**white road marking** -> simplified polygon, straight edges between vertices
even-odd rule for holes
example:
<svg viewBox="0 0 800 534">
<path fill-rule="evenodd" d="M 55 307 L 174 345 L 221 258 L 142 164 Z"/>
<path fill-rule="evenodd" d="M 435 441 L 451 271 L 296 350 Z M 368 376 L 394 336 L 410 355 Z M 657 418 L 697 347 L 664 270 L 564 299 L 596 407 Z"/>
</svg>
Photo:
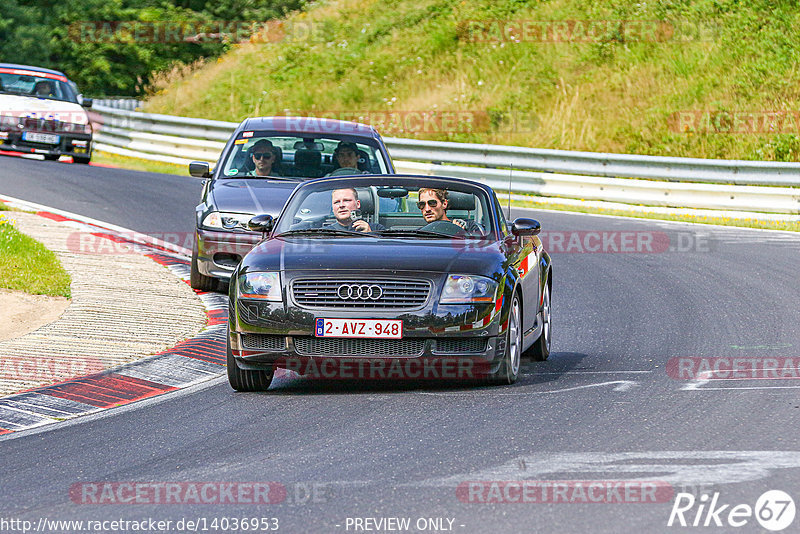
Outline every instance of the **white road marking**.
<svg viewBox="0 0 800 534">
<path fill-rule="evenodd" d="M 558 375 L 565 376 L 583 374 L 640 374 L 651 373 L 654 371 L 646 370 L 632 370 L 628 371 L 578 371 L 556 372 L 546 372 L 526 373 L 522 373 L 527 376 L 546 375 Z"/>
<path fill-rule="evenodd" d="M 779 386 L 775 385 L 747 386 L 715 387 L 704 387 L 711 382 L 726 381 L 741 381 L 772 380 L 790 379 L 797 380 L 792 377 L 783 378 L 763 377 L 759 378 L 753 377 L 729 378 L 707 378 L 713 375 L 713 371 L 705 371 L 698 374 L 698 378 L 692 380 L 680 389 L 684 391 L 719 391 L 742 390 L 761 390 L 784 389 L 800 389 L 800 385 L 794 386 Z"/>
<path fill-rule="evenodd" d="M 538 453 L 533 456 L 518 457 L 493 467 L 465 473 L 405 484 L 407 486 L 455 486 L 464 481 L 545 480 L 575 478 L 598 480 L 657 480 L 676 485 L 715 485 L 747 482 L 770 477 L 774 471 L 785 469 L 800 469 L 800 451 L 645 451 L 640 452 L 605 453 L 599 452 L 565 453 Z"/>
<path fill-rule="evenodd" d="M 421 395 L 438 396 L 473 396 L 480 394 L 495 396 L 525 396 L 541 394 L 561 393 L 596 387 L 612 385 L 616 385 L 612 391 L 627 391 L 638 385 L 635 381 L 619 380 L 571 387 L 554 390 L 545 390 L 533 391 L 527 390 L 523 392 L 508 392 L 508 393 L 493 391 L 485 391 L 451 392 L 447 393 L 443 392 L 417 392 Z"/>
</svg>

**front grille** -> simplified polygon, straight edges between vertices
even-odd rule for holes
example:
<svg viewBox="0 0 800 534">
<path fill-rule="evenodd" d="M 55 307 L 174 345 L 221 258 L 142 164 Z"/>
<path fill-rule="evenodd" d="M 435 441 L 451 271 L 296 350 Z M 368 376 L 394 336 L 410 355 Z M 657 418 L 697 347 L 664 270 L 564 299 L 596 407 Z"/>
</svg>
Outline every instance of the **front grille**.
<svg viewBox="0 0 800 534">
<path fill-rule="evenodd" d="M 405 339 L 358 339 L 303 337 L 295 337 L 294 342 L 297 353 L 306 356 L 356 356 L 379 357 L 409 357 L 421 355 L 424 349 L 425 340 L 417 338 Z"/>
<path fill-rule="evenodd" d="M 65 123 L 61 121 L 52 119 L 44 119 L 33 117 L 24 117 L 20 119 L 20 124 L 22 124 L 23 129 L 30 130 L 34 130 L 51 133 L 60 133 L 65 131 Z"/>
<path fill-rule="evenodd" d="M 285 336 L 275 335 L 243 334 L 241 336 L 243 347 L 247 349 L 260 350 L 285 350 Z"/>
<path fill-rule="evenodd" d="M 292 292 L 295 302 L 301 307 L 309 309 L 339 308 L 356 309 L 383 309 L 408 310 L 420 308 L 427 302 L 431 288 L 430 282 L 423 280 L 364 279 L 358 280 L 322 279 L 295 280 L 292 284 Z M 381 287 L 381 295 L 378 299 L 364 298 L 340 298 L 339 288 L 344 285 L 361 286 L 367 287 L 377 286 Z"/>
<path fill-rule="evenodd" d="M 441 354 L 479 353 L 486 351 L 487 338 L 479 338 L 471 337 L 469 338 L 441 338 L 436 340 L 434 353 Z"/>
</svg>

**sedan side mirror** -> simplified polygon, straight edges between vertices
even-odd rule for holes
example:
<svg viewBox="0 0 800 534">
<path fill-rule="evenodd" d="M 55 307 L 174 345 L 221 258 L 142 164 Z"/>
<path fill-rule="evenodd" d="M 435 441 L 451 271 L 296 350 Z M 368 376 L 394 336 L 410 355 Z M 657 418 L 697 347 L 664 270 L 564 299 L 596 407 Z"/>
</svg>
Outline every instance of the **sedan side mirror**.
<svg viewBox="0 0 800 534">
<path fill-rule="evenodd" d="M 525 236 L 534 236 L 539 234 L 541 230 L 541 225 L 537 220 L 526 218 L 518 218 L 513 221 L 511 230 L 513 235 L 518 237 Z"/>
<path fill-rule="evenodd" d="M 91 98 L 81 97 L 80 105 L 85 108 L 88 109 L 92 108 L 93 104 L 93 99 Z"/>
<path fill-rule="evenodd" d="M 201 178 L 207 178 L 211 177 L 210 167 L 208 163 L 204 162 L 194 161 L 189 164 L 189 174 L 194 177 Z"/>
<path fill-rule="evenodd" d="M 262 233 L 262 238 L 266 236 L 272 229 L 274 225 L 274 219 L 272 215 L 267 214 L 255 215 L 257 216 L 252 217 L 248 223 L 248 228 L 253 231 L 258 231 Z"/>
</svg>

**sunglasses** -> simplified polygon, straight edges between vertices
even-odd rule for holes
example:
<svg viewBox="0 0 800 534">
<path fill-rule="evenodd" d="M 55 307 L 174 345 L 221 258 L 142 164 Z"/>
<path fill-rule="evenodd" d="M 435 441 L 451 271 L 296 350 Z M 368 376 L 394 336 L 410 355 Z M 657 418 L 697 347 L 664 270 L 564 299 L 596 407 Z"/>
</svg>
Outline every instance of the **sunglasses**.
<svg viewBox="0 0 800 534">
<path fill-rule="evenodd" d="M 431 199 L 427 200 L 427 205 L 432 208 L 434 208 L 438 206 L 439 202 L 437 199 Z M 426 204 L 426 202 L 424 201 L 420 201 L 418 202 L 417 203 L 418 209 L 423 210 Z"/>
<path fill-rule="evenodd" d="M 272 159 L 273 155 L 274 154 L 267 152 L 263 152 L 265 153 L 253 153 L 252 155 L 255 159 L 259 160 L 264 159 Z"/>
</svg>

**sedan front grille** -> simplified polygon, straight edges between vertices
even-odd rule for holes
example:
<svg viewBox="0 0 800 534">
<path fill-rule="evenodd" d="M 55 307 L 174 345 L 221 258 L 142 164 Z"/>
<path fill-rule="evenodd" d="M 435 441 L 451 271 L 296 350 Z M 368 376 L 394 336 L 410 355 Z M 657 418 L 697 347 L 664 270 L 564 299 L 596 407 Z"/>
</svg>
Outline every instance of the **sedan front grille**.
<svg viewBox="0 0 800 534">
<path fill-rule="evenodd" d="M 292 292 L 294 300 L 300 307 L 310 309 L 342 308 L 353 309 L 378 309 L 411 310 L 423 307 L 427 301 L 431 290 L 431 283 L 425 280 L 369 279 L 365 280 L 317 279 L 302 279 L 292 282 Z"/>
<path fill-rule="evenodd" d="M 398 339 L 359 339 L 337 338 L 295 337 L 294 342 L 297 353 L 304 356 L 356 356 L 379 357 L 410 357 L 422 355 L 424 348 L 425 340 L 420 338 Z"/>
</svg>

